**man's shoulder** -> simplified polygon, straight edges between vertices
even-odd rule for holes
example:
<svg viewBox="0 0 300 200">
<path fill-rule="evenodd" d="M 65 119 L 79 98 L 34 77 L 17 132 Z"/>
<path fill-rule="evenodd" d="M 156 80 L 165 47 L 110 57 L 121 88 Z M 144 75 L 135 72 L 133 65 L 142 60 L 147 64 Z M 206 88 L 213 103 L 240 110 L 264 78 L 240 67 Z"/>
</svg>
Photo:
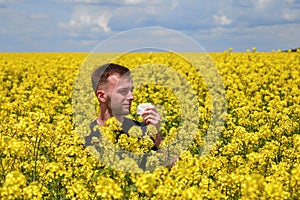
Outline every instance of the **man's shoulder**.
<svg viewBox="0 0 300 200">
<path fill-rule="evenodd" d="M 100 139 L 100 135 L 99 130 L 95 127 L 99 124 L 97 124 L 97 120 L 95 120 L 91 122 L 90 125 L 90 134 L 85 137 L 85 145 L 87 146 L 91 146 L 92 144 L 92 138 L 95 137 L 99 139 Z"/>
<path fill-rule="evenodd" d="M 125 117 L 123 122 L 122 125 L 122 130 L 124 133 L 128 133 L 129 130 L 134 126 L 136 126 L 141 127 L 141 128 L 144 134 L 146 130 L 146 124 L 144 122 L 140 122 L 136 120 Z M 90 123 L 90 133 L 89 137 L 95 137 L 93 136 L 100 137 L 99 130 L 94 128 L 98 125 L 97 120 L 95 120 Z"/>
<path fill-rule="evenodd" d="M 90 123 L 90 129 L 92 129 L 92 131 L 97 124 L 98 126 L 97 120 L 96 118 L 95 120 Z"/>
</svg>

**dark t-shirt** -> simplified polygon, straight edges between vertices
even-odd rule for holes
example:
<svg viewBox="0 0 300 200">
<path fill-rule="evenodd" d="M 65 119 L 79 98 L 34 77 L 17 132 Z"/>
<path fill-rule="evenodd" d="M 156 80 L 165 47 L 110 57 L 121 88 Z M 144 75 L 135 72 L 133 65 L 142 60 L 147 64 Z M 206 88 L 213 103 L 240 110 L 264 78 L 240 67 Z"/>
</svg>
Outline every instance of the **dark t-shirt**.
<svg viewBox="0 0 300 200">
<path fill-rule="evenodd" d="M 94 120 L 90 125 L 90 133 L 85 139 L 85 146 L 94 146 L 99 153 L 100 153 L 100 155 L 103 150 L 103 148 L 98 145 L 93 143 L 92 140 L 93 137 L 95 137 L 99 139 L 100 142 L 102 137 L 101 132 L 100 134 L 99 129 L 95 129 L 95 126 L 97 126 L 97 120 Z M 128 132 L 132 126 L 139 126 L 142 130 L 143 135 L 145 135 L 146 131 L 146 124 L 143 122 L 139 122 L 128 118 L 124 118 L 124 122 L 122 124 L 122 131 L 117 132 L 116 135 L 116 140 L 118 140 L 119 136 L 122 134 L 127 134 L 128 136 Z M 139 167 L 143 169 L 145 169 L 146 165 L 147 155 L 146 153 L 141 159 L 141 160 L 139 163 Z M 158 149 L 155 144 L 150 150 L 157 151 Z M 122 151 L 121 151 L 117 153 L 120 158 L 122 159 Z M 153 141 L 154 143 L 154 140 L 155 139 L 151 138 Z"/>
<path fill-rule="evenodd" d="M 119 136 L 122 134 L 128 134 L 129 130 L 134 126 L 139 126 L 141 129 L 144 136 L 146 132 L 146 124 L 143 122 L 139 122 L 128 118 L 124 118 L 124 120 L 122 124 L 122 131 L 117 132 L 116 135 L 116 140 L 118 140 Z M 88 135 L 85 139 L 85 145 L 87 146 L 91 146 L 93 145 L 92 140 L 93 137 L 95 137 L 99 139 L 101 142 L 101 134 L 100 134 L 98 129 L 94 129 L 98 124 L 97 125 L 97 120 L 94 120 L 90 125 L 90 135 Z M 155 151 L 159 149 L 154 145 L 154 146 L 150 149 Z M 153 143 L 154 141 L 152 137 Z"/>
</svg>

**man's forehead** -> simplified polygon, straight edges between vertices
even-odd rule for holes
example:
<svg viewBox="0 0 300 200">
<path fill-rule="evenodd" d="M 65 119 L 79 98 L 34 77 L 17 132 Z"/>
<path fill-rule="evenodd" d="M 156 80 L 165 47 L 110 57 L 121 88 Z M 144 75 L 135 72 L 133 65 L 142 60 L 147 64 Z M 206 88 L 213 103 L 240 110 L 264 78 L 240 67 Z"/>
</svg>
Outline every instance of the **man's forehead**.
<svg viewBox="0 0 300 200">
<path fill-rule="evenodd" d="M 128 84 L 132 84 L 133 81 L 132 80 L 131 76 L 127 75 L 120 76 L 118 75 L 113 75 L 108 78 L 108 79 L 111 84 L 118 87 L 127 86 Z"/>
</svg>

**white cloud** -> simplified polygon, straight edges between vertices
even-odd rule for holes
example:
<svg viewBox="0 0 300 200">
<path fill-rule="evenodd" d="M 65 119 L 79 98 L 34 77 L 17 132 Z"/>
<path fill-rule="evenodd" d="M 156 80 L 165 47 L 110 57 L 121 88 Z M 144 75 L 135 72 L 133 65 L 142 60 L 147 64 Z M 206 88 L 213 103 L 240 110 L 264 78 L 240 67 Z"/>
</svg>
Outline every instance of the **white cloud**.
<svg viewBox="0 0 300 200">
<path fill-rule="evenodd" d="M 289 21 L 293 21 L 297 19 L 297 15 L 293 13 L 284 13 L 283 16 L 284 19 Z"/>
<path fill-rule="evenodd" d="M 255 4 L 258 9 L 265 9 L 267 7 L 270 2 L 269 0 L 257 0 L 259 1 Z"/>
<path fill-rule="evenodd" d="M 141 0 L 124 0 L 124 3 L 129 4 L 134 4 L 132 5 L 137 4 L 138 4 L 142 2 Z"/>
<path fill-rule="evenodd" d="M 110 18 L 110 16 L 109 15 L 104 13 L 104 14 L 98 17 L 95 22 L 106 32 L 110 32 L 111 30 L 109 26 L 108 25 Z"/>
<path fill-rule="evenodd" d="M 171 2 L 165 2 L 162 0 L 154 0 L 147 4 L 145 1 L 137 0 L 126 0 L 118 1 L 114 0 L 110 1 L 106 0 L 101 1 L 105 4 L 74 4 L 71 19 L 67 22 L 60 22 L 58 27 L 68 28 L 79 31 L 84 31 L 91 30 L 99 32 L 101 30 L 107 33 L 112 31 L 115 27 L 116 30 L 122 30 L 139 27 L 152 26 L 157 26 L 161 24 L 159 23 L 165 24 L 174 18 L 167 16 L 171 13 L 170 9 L 175 9 L 177 6 L 177 0 Z M 68 1 L 74 1 L 83 3 L 94 2 L 100 2 L 97 0 L 65 0 Z M 176 24 L 178 21 L 176 19 Z M 97 30 L 96 25 L 98 28 Z"/>
<path fill-rule="evenodd" d="M 295 2 L 295 0 L 285 0 L 286 2 L 291 4 Z"/>
<path fill-rule="evenodd" d="M 213 15 L 214 23 L 218 25 L 223 25 L 221 26 L 226 25 L 228 25 L 232 23 L 232 20 L 227 17 L 228 16 L 222 15 Z"/>
<path fill-rule="evenodd" d="M 105 32 L 110 32 L 111 30 L 109 23 L 111 18 L 111 14 L 105 11 L 101 12 L 94 8 L 90 9 L 84 6 L 79 6 L 74 10 L 71 18 L 69 22 L 66 23 L 62 22 L 59 23 L 59 27 L 68 28 L 74 29 L 72 28 L 74 28 L 80 31 L 81 29 L 85 29 L 97 31 L 101 30 Z"/>
<path fill-rule="evenodd" d="M 174 2 L 173 0 L 170 7 L 170 11 L 171 10 L 175 9 L 178 5 L 179 1 L 178 3 L 178 0 L 174 0 Z"/>
</svg>

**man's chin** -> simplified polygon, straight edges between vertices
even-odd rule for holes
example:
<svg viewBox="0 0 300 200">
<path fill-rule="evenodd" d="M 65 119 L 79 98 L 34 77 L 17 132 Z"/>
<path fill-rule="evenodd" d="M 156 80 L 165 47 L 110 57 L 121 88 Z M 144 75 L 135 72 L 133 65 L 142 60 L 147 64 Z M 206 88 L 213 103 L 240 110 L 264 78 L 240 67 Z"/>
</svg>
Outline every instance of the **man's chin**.
<svg viewBox="0 0 300 200">
<path fill-rule="evenodd" d="M 130 111 L 126 111 L 125 110 L 124 115 L 129 115 L 130 113 Z"/>
<path fill-rule="evenodd" d="M 114 116 L 123 116 L 131 114 L 129 113 L 131 112 L 127 110 L 123 110 L 122 112 L 113 113 Z"/>
</svg>

